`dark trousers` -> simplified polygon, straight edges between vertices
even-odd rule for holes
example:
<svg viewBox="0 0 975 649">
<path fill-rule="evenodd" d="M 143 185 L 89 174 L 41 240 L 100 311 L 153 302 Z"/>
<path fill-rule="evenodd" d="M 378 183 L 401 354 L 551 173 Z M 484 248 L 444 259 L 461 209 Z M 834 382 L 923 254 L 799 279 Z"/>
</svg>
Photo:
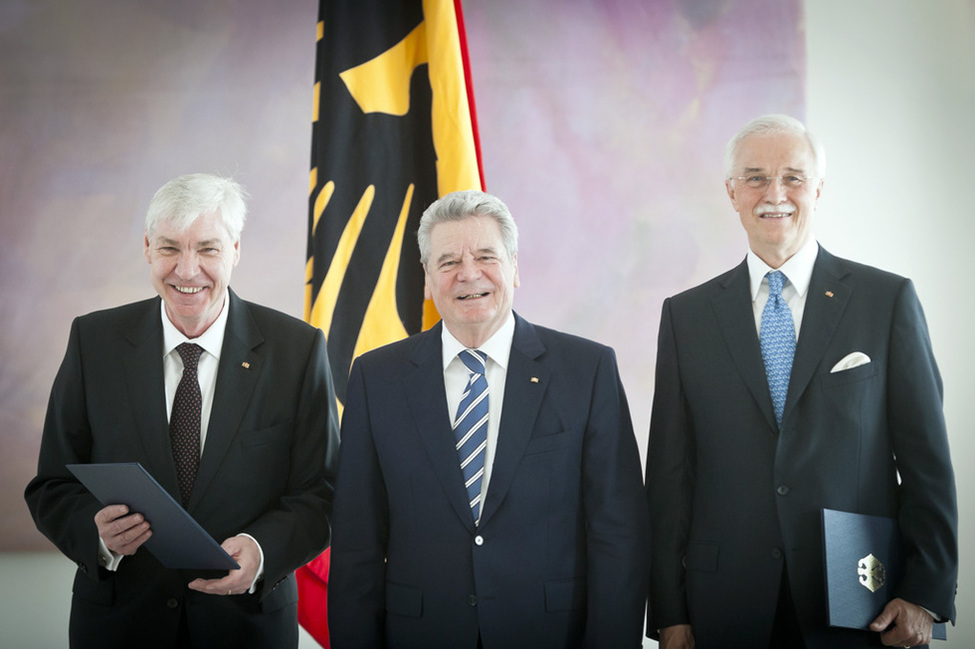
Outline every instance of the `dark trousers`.
<svg viewBox="0 0 975 649">
<path fill-rule="evenodd" d="M 783 571 L 778 602 L 771 639 L 769 645 L 769 649 L 805 649 L 805 645 L 795 609 L 787 574 Z"/>
</svg>

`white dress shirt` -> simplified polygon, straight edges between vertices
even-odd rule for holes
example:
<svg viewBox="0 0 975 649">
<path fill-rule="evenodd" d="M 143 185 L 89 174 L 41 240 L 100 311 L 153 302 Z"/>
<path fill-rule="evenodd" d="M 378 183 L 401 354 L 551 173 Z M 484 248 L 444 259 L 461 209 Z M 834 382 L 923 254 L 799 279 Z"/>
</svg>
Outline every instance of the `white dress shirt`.
<svg viewBox="0 0 975 649">
<path fill-rule="evenodd" d="M 513 338 L 515 322 L 513 314 L 509 314 L 508 318 L 495 334 L 482 345 L 477 348 L 487 356 L 485 372 L 488 384 L 489 413 L 484 468 L 481 487 L 481 504 L 485 503 L 496 451 L 503 403 L 504 389 L 509 356 Z M 457 354 L 467 348 L 462 344 L 443 325 L 442 330 L 442 343 L 444 378 L 448 411 L 452 423 L 469 377 L 469 371 Z"/>
<path fill-rule="evenodd" d="M 795 334 L 798 339 L 805 304 L 812 273 L 818 252 L 818 243 L 811 235 L 804 245 L 778 269 L 772 269 L 753 252 L 749 250 L 746 258 L 749 271 L 751 292 L 756 329 L 760 335 L 762 314 L 769 295 L 769 284 L 765 275 L 772 270 L 780 270 L 788 280 L 783 286 L 782 295 L 790 310 L 793 318 Z"/>
<path fill-rule="evenodd" d="M 183 361 L 176 348 L 183 343 L 194 343 L 203 349 L 198 363 L 197 376 L 202 396 L 200 443 L 201 457 L 203 450 L 214 397 L 220 354 L 222 349 L 228 316 L 227 297 L 225 297 L 224 304 L 218 317 L 205 332 L 198 337 L 191 340 L 178 330 L 165 313 L 165 303 L 162 303 L 163 349 L 163 358 L 167 416 L 170 416 L 177 388 L 183 374 Z"/>
</svg>

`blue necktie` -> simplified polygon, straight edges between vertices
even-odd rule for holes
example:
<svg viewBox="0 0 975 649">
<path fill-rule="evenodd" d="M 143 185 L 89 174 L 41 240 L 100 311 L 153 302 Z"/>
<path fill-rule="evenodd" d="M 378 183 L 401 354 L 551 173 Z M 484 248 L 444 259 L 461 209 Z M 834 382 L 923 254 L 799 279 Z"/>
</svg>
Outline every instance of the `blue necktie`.
<svg viewBox="0 0 975 649">
<path fill-rule="evenodd" d="M 795 329 L 792 314 L 781 293 L 786 277 L 781 271 L 771 271 L 766 275 L 769 283 L 769 297 L 762 314 L 760 337 L 761 349 L 774 410 L 777 423 L 781 426 L 785 401 L 788 389 L 796 343 Z"/>
<path fill-rule="evenodd" d="M 461 400 L 453 426 L 456 440 L 456 446 L 475 525 L 480 521 L 481 489 L 487 440 L 488 404 L 488 386 L 485 374 L 485 365 L 486 357 L 478 350 L 465 349 L 458 355 L 471 373 Z"/>
</svg>

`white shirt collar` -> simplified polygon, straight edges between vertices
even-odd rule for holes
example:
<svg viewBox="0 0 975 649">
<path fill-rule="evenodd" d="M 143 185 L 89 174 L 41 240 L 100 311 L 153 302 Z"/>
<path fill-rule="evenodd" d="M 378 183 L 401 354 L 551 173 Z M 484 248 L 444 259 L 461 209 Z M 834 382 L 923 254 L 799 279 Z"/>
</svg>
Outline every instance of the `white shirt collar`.
<svg viewBox="0 0 975 649">
<path fill-rule="evenodd" d="M 788 260 L 779 269 L 788 279 L 800 297 L 804 297 L 808 289 L 819 248 L 818 243 L 811 235 L 804 245 Z M 750 280 L 750 285 L 752 300 L 756 300 L 763 280 L 768 272 L 774 270 L 749 249 L 746 257 Z"/>
<path fill-rule="evenodd" d="M 513 313 L 509 313 L 508 317 L 499 329 L 483 344 L 477 348 L 503 368 L 507 367 L 508 360 L 513 339 L 515 323 Z M 442 325 L 442 340 L 443 366 L 445 370 L 461 351 L 468 348 L 462 344 L 449 332 L 446 325 Z"/>
<path fill-rule="evenodd" d="M 161 300 L 161 315 L 164 337 L 163 357 L 167 356 L 179 345 L 185 342 L 193 342 L 201 347 L 205 351 L 219 360 L 228 320 L 229 304 L 229 291 L 225 294 L 223 306 L 217 318 L 205 332 L 195 339 L 189 339 L 171 322 L 166 313 L 165 302 Z"/>
</svg>

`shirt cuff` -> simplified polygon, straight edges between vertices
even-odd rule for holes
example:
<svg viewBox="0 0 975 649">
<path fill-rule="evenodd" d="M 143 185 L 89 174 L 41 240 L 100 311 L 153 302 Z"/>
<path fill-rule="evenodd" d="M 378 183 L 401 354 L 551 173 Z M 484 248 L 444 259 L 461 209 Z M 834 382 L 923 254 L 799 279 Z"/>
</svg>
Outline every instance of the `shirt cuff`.
<svg viewBox="0 0 975 649">
<path fill-rule="evenodd" d="M 99 535 L 99 565 L 103 568 L 112 572 L 116 571 L 124 555 L 117 554 L 109 550 L 103 539 Z"/>
<path fill-rule="evenodd" d="M 928 609 L 924 607 L 920 607 L 931 616 L 935 624 L 945 622 L 945 620 L 941 619 L 939 615 Z"/>
<path fill-rule="evenodd" d="M 255 594 L 257 589 L 257 583 L 264 577 L 264 555 L 263 550 L 259 542 L 251 535 L 245 533 L 241 533 L 237 535 L 251 539 L 257 545 L 260 556 L 260 562 L 258 570 L 253 581 L 252 582 L 248 591 L 249 594 Z"/>
</svg>

